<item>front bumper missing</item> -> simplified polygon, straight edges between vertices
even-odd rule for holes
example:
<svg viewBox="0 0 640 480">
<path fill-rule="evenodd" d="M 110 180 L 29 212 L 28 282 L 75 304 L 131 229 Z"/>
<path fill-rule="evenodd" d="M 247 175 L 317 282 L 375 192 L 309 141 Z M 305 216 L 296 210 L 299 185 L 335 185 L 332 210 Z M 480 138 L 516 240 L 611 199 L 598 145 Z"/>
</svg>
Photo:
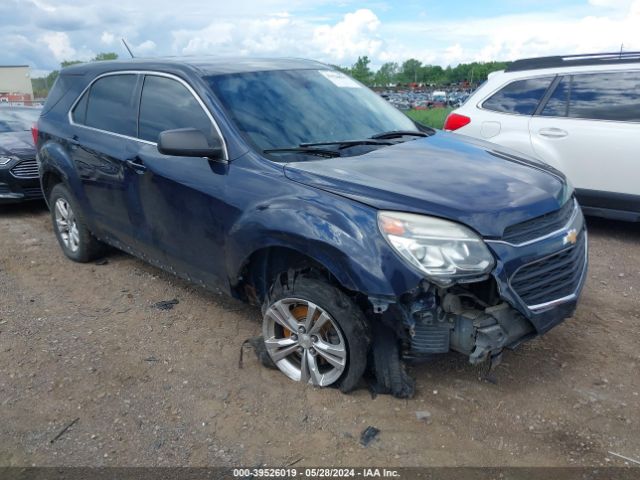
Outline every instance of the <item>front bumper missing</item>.
<svg viewBox="0 0 640 480">
<path fill-rule="evenodd" d="M 451 350 L 461 353 L 468 357 L 471 364 L 479 364 L 499 354 L 506 348 L 513 348 L 537 334 L 531 322 L 505 302 L 496 306 L 487 308 L 483 310 L 459 310 L 440 315 L 438 319 L 432 317 L 416 321 L 409 330 L 408 336 L 409 342 L 408 348 L 405 352 L 405 358 L 415 360 L 438 353 L 445 353 Z"/>
</svg>

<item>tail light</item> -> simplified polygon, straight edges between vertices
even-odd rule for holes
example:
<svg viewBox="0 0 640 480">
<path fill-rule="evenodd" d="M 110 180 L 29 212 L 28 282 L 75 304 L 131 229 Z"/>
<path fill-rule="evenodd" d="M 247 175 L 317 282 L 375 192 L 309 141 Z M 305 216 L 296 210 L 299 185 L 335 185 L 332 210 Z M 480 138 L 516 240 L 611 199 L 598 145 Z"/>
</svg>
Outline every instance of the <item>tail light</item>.
<svg viewBox="0 0 640 480">
<path fill-rule="evenodd" d="M 443 129 L 445 130 L 454 131 L 467 125 L 471 122 L 471 119 L 467 116 L 455 113 L 450 113 L 447 117 Z"/>
<path fill-rule="evenodd" d="M 33 136 L 34 145 L 37 147 L 38 132 L 38 128 L 37 123 L 34 123 L 31 128 L 32 138 Z"/>
</svg>

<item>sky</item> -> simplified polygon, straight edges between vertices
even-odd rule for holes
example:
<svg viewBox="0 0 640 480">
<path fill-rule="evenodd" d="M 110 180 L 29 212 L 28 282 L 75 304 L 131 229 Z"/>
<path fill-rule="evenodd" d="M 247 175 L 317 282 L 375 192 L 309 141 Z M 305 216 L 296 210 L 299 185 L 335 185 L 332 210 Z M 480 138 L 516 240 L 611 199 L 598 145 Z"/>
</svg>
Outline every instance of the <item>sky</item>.
<svg viewBox="0 0 640 480">
<path fill-rule="evenodd" d="M 389 61 L 401 62 L 411 57 L 426 63 L 444 66 L 473 61 L 512 60 L 532 56 L 619 51 L 622 44 L 625 51 L 640 50 L 640 0 L 531 0 L 511 1 L 487 0 L 423 1 L 275 0 L 138 0 L 134 2 L 111 0 L 0 0 L 0 65 L 29 64 L 32 68 L 32 76 L 39 76 L 59 67 L 63 60 L 89 60 L 98 53 L 112 51 L 128 57 L 120 39 L 125 38 L 136 56 L 199 55 L 234 56 L 302 57 L 350 67 L 359 56 L 368 55 L 374 69 Z"/>
</svg>

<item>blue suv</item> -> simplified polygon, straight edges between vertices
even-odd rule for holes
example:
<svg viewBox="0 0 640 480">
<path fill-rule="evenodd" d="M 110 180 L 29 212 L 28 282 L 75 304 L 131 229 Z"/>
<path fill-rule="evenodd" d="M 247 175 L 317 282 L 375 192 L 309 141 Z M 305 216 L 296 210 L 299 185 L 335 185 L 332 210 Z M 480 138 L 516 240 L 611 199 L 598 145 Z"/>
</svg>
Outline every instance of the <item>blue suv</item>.
<svg viewBox="0 0 640 480">
<path fill-rule="evenodd" d="M 85 263 L 105 253 L 105 244 L 121 249 L 172 273 L 263 307 L 263 358 L 293 380 L 348 391 L 356 387 L 368 366 L 379 390 L 403 397 L 412 395 L 415 384 L 405 371 L 403 359 L 421 360 L 452 350 L 466 355 L 473 364 L 487 361 L 497 365 L 503 350 L 547 331 L 573 313 L 584 282 L 587 262 L 587 235 L 583 216 L 569 184 L 560 172 L 496 145 L 419 126 L 366 87 L 324 64 L 305 59 L 157 59 L 104 62 L 73 66 L 62 71 L 44 107 L 36 132 L 40 179 L 61 248 L 70 259 Z"/>
</svg>

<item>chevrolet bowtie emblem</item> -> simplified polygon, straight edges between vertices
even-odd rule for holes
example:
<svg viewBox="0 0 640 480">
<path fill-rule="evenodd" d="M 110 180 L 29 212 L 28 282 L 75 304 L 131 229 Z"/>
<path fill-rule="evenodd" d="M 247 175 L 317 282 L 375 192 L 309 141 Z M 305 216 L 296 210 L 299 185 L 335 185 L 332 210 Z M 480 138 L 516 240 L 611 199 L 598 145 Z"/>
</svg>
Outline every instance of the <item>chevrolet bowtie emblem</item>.
<svg viewBox="0 0 640 480">
<path fill-rule="evenodd" d="M 578 233 L 576 229 L 572 229 L 567 232 L 563 239 L 563 243 L 564 245 L 568 244 L 572 244 L 572 245 L 576 244 L 578 235 Z"/>
</svg>

